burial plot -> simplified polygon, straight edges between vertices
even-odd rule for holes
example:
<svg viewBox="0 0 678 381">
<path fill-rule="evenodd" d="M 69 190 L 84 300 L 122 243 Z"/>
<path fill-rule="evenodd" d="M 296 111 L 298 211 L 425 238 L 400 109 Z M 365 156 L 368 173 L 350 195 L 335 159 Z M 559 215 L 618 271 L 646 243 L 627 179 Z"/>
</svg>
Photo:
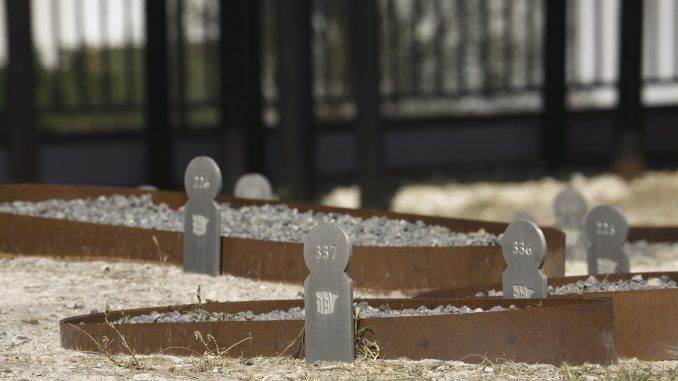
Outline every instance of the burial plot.
<svg viewBox="0 0 678 381">
<path fill-rule="evenodd" d="M 208 157 L 202 156 L 193 159 L 187 167 L 185 174 L 185 187 L 188 197 L 188 201 L 185 206 L 184 217 L 184 260 L 183 264 L 185 272 L 201 273 L 216 276 L 220 274 L 221 266 L 221 257 L 220 214 L 218 204 L 214 202 L 221 189 L 222 178 L 220 169 L 214 160 Z"/>
<path fill-rule="evenodd" d="M 586 201 L 582 194 L 572 187 L 567 187 L 557 195 L 554 201 L 553 206 L 556 219 L 555 226 L 566 233 L 566 255 L 570 258 L 584 258 L 586 253 L 587 239 L 584 227 L 584 218 L 586 214 L 588 206 Z"/>
<path fill-rule="evenodd" d="M 589 242 L 588 255 L 588 270 L 589 274 L 608 273 L 625 273 L 630 271 L 629 258 L 623 250 L 623 245 L 626 240 L 629 229 L 626 219 L 618 208 L 610 205 L 602 205 L 596 207 L 589 212 L 586 219 L 586 230 Z"/>
<path fill-rule="evenodd" d="M 234 187 L 234 196 L 239 198 L 252 199 L 269 200 L 273 199 L 273 190 L 270 182 L 264 175 L 257 173 L 248 173 L 239 178 Z"/>
<path fill-rule="evenodd" d="M 304 242 L 304 259 L 310 273 L 304 283 L 305 309 L 305 356 L 307 364 L 319 361 L 330 361 L 353 362 L 355 358 L 353 303 L 353 282 L 346 272 L 351 261 L 352 247 L 349 236 L 338 225 L 331 223 L 324 223 L 316 226 L 306 236 Z"/>
<path fill-rule="evenodd" d="M 539 298 L 547 298 L 547 276 L 540 270 L 543 265 L 546 257 L 546 241 L 542 231 L 535 223 L 525 220 L 519 220 L 511 223 L 507 228 L 502 238 L 502 252 L 508 268 L 503 272 L 503 297 L 520 299 Z"/>
</svg>

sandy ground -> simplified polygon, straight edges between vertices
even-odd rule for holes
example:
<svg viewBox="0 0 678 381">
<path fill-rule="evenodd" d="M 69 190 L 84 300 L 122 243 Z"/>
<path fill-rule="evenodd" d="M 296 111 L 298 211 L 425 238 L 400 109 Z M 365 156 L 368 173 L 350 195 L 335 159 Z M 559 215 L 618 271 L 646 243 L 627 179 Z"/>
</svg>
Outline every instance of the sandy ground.
<svg viewBox="0 0 678 381">
<path fill-rule="evenodd" d="M 187 358 L 168 356 L 139 356 L 140 368 L 132 367 L 129 356 L 117 356 L 113 361 L 105 356 L 68 351 L 60 348 L 58 321 L 66 317 L 103 310 L 108 302 L 112 309 L 118 309 L 192 303 L 196 301 L 196 290 L 200 284 L 204 299 L 219 301 L 298 298 L 303 287 L 255 281 L 230 276 L 212 277 L 182 273 L 179 268 L 163 265 L 116 262 L 88 262 L 64 261 L 35 257 L 0 256 L 0 379 L 115 380 L 251 379 L 276 380 L 318 379 L 376 379 L 389 380 L 412 379 L 465 380 L 469 379 L 542 380 L 657 379 L 678 380 L 678 361 L 644 362 L 633 359 L 622 359 L 618 365 L 606 367 L 594 365 L 576 366 L 529 365 L 506 362 L 474 365 L 448 361 L 368 360 L 349 365 L 326 364 L 308 367 L 303 361 L 284 358 L 255 358 L 252 365 L 241 364 L 238 360 L 206 356 Z M 394 208 L 402 211 L 501 220 L 509 219 L 515 209 L 526 209 L 544 223 L 551 222 L 550 201 L 563 184 L 548 179 L 524 184 L 488 184 L 404 187 L 394 199 Z M 678 224 L 678 173 L 657 173 L 629 184 L 611 176 L 599 176 L 586 183 L 583 178 L 573 178 L 573 184 L 584 191 L 590 202 L 613 202 L 622 207 L 632 223 Z M 664 253 L 654 257 L 633 259 L 632 270 L 677 270 L 675 253 Z M 335 204 L 338 199 L 350 200 L 355 191 L 344 189 L 332 193 L 327 200 Z M 572 262 L 567 265 L 574 268 L 584 263 Z"/>
</svg>

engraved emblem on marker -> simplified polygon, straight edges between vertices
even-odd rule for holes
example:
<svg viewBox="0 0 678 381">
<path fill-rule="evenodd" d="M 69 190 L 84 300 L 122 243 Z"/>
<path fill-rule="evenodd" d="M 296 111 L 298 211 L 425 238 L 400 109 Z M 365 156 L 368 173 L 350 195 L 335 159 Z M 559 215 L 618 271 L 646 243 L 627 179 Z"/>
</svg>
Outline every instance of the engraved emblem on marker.
<svg viewBox="0 0 678 381">
<path fill-rule="evenodd" d="M 202 156 L 193 159 L 187 167 L 184 179 L 184 183 L 188 198 L 184 211 L 184 271 L 214 275 L 219 275 L 221 270 L 221 255 L 220 216 L 219 207 L 214 201 L 221 189 L 221 173 L 216 163 L 210 158 Z"/>
<path fill-rule="evenodd" d="M 209 222 L 209 219 L 204 216 L 195 214 L 197 215 L 193 215 L 193 234 L 201 236 L 205 234 L 207 230 L 207 226 Z"/>
<path fill-rule="evenodd" d="M 317 312 L 323 315 L 327 315 L 333 313 L 335 309 L 336 300 L 339 295 L 326 290 L 316 292 L 316 296 Z"/>
<path fill-rule="evenodd" d="M 273 190 L 270 182 L 264 175 L 257 173 L 248 173 L 239 178 L 234 187 L 234 196 L 240 198 L 255 199 L 268 200 L 273 199 Z"/>
<path fill-rule="evenodd" d="M 514 285 L 513 286 L 513 297 L 522 299 L 525 298 L 531 298 L 534 292 L 534 290 L 533 289 L 526 286 L 524 285 L 516 284 Z"/>
<path fill-rule="evenodd" d="M 503 298 L 547 298 L 547 280 L 545 274 L 540 270 L 545 260 L 546 252 L 546 241 L 542 231 L 535 223 L 525 220 L 518 220 L 513 222 L 507 227 L 501 240 L 502 244 L 502 252 L 508 268 L 503 272 Z"/>
<path fill-rule="evenodd" d="M 628 223 L 620 210 L 613 206 L 609 205 L 602 205 L 594 208 L 590 211 L 586 218 L 586 230 L 588 237 L 589 244 L 588 249 L 588 270 L 591 275 L 602 273 L 621 273 L 630 271 L 629 259 L 627 255 L 623 250 L 623 245 L 628 234 Z"/>
<path fill-rule="evenodd" d="M 352 253 L 351 242 L 346 232 L 334 223 L 321 223 L 313 228 L 304 238 L 304 259 L 310 273 L 304 283 L 305 313 L 305 328 L 304 345 L 306 362 L 329 361 L 353 362 L 355 358 L 353 296 L 353 282 L 346 272 L 350 263 Z"/>
</svg>

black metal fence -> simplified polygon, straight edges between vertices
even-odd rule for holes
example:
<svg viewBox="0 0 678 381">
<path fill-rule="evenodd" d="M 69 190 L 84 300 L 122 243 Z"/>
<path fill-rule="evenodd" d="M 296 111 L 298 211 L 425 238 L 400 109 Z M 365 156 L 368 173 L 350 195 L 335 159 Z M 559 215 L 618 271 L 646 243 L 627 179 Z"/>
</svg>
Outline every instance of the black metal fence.
<svg viewBox="0 0 678 381">
<path fill-rule="evenodd" d="M 678 5 L 669 9 L 655 0 L 646 0 L 633 7 L 622 1 L 550 0 L 474 0 L 374 0 L 372 20 L 356 14 L 369 6 L 355 0 L 301 0 L 292 4 L 273 0 L 219 2 L 215 0 L 32 1 L 4 0 L 6 18 L 0 22 L 0 29 L 8 27 L 8 54 L 0 52 L 0 84 L 7 89 L 0 97 L 0 119 L 13 145 L 24 144 L 11 159 L 16 179 L 31 179 L 34 170 L 23 168 L 31 140 L 44 135 L 143 132 L 148 136 L 150 181 L 169 187 L 168 173 L 156 167 L 171 163 L 170 137 L 180 131 L 213 130 L 229 138 L 227 145 L 244 145 L 241 170 L 263 170 L 261 137 L 270 132 L 263 126 L 279 127 L 278 139 L 292 158 L 283 175 L 295 196 L 310 197 L 313 166 L 307 163 L 314 125 L 350 123 L 372 132 L 357 134 L 357 146 L 378 147 L 382 127 L 391 121 L 406 120 L 413 129 L 422 121 L 475 114 L 542 113 L 544 118 L 544 157 L 554 168 L 565 163 L 563 142 L 565 113 L 569 108 L 615 106 L 624 100 L 628 112 L 639 112 L 641 87 L 678 85 Z M 620 43 L 624 30 L 641 27 L 643 40 Z M 22 111 L 8 105 L 9 95 L 35 103 Z M 597 102 L 596 90 L 611 90 L 611 102 Z M 18 65 L 6 64 L 12 62 L 32 62 L 32 75 Z M 633 76 L 640 69 L 637 86 L 619 76 Z M 379 48 L 371 53 L 369 42 L 372 34 Z M 664 47 L 672 41 L 674 46 L 668 61 Z M 282 15 L 304 21 L 292 26 Z M 627 70 L 620 63 L 620 52 L 630 64 Z M 352 58 L 352 54 L 370 56 L 372 61 Z M 378 154 L 357 157 L 380 161 Z M 16 74 L 35 77 L 11 81 Z M 368 108 L 377 108 L 377 114 L 365 116 Z M 26 91 L 25 84 L 35 81 L 35 87 Z M 8 123 L 7 110 L 11 110 L 13 123 Z M 21 43 L 36 49 L 21 49 Z M 621 93 L 637 94 L 629 99 Z"/>
</svg>

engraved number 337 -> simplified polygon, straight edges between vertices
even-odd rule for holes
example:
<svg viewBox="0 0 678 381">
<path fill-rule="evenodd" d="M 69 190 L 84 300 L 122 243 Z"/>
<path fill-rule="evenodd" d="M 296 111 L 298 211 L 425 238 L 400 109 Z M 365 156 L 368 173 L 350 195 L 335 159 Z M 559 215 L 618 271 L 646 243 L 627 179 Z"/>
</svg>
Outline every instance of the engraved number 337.
<svg viewBox="0 0 678 381">
<path fill-rule="evenodd" d="M 331 255 L 331 259 L 335 259 L 336 255 L 337 246 L 335 245 L 316 245 L 315 256 L 316 259 L 328 259 Z"/>
</svg>

